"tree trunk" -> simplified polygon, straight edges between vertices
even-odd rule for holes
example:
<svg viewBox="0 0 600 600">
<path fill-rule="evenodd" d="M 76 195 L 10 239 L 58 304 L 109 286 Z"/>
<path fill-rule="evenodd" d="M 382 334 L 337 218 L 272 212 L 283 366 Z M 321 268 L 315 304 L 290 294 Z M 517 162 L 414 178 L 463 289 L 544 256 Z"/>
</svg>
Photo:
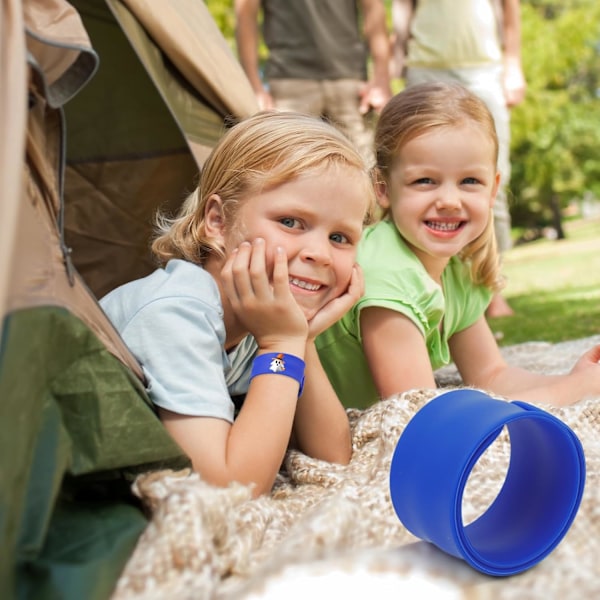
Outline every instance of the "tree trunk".
<svg viewBox="0 0 600 600">
<path fill-rule="evenodd" d="M 552 193 L 550 200 L 550 205 L 552 213 L 552 220 L 553 226 L 557 233 L 557 239 L 567 239 L 562 225 L 562 218 L 561 214 L 559 197 L 556 193 Z"/>
</svg>

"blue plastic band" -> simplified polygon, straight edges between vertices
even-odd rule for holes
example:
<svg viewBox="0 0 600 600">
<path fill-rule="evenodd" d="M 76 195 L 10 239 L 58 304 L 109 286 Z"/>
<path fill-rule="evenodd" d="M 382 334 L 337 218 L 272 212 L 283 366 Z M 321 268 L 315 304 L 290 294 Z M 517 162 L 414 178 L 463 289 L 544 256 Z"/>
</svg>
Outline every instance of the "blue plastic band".
<svg viewBox="0 0 600 600">
<path fill-rule="evenodd" d="M 443 393 L 424 406 L 408 423 L 397 444 L 390 467 L 390 494 L 396 514 L 407 529 L 416 536 L 465 561 L 477 570 L 490 575 L 507 576 L 522 572 L 538 563 L 556 547 L 567 532 L 579 508 L 585 484 L 585 457 L 580 441 L 572 430 L 558 418 L 534 406 L 525 403 L 498 400 L 476 390 L 462 389 Z M 502 488 L 488 509 L 473 522 L 464 527 L 462 519 L 462 499 L 467 480 L 478 459 L 499 435 L 505 425 L 508 431 L 511 449 L 508 470 Z"/>
<path fill-rule="evenodd" d="M 299 384 L 299 390 L 298 397 L 300 397 L 303 391 L 305 374 L 305 362 L 301 359 L 293 355 L 281 353 L 267 353 L 255 357 L 251 371 L 250 380 L 258 375 L 265 374 L 278 374 L 287 376 L 296 380 Z"/>
</svg>

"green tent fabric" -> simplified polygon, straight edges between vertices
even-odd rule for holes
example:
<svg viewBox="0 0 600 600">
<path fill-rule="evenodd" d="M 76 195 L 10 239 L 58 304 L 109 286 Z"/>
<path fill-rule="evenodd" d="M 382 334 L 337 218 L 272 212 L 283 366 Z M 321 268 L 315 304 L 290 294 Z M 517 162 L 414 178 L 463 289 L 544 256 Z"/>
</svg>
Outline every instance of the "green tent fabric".
<svg viewBox="0 0 600 600">
<path fill-rule="evenodd" d="M 147 272 L 151 216 L 159 206 L 175 210 L 195 184 L 203 161 L 228 124 L 257 111 L 252 89 L 202 1 L 180 0 L 161 3 L 133 0 L 0 0 L 0 193 L 3 217 L 0 221 L 0 577 L 0 599 L 102 600 L 109 597 L 148 520 L 131 491 L 131 482 L 140 472 L 189 466 L 189 460 L 162 427 L 146 395 L 142 369 L 97 303 L 97 299 L 112 287 Z"/>
<path fill-rule="evenodd" d="M 166 467 L 181 468 L 189 463 L 158 420 L 139 380 L 109 352 L 88 327 L 64 309 L 50 307 L 17 311 L 5 321 L 0 357 L 0 420 L 3 425 L 0 454 L 13 459 L 4 463 L 1 491 L 2 496 L 0 522 L 3 531 L 2 558 L 3 571 L 11 562 L 16 570 L 4 576 L 14 580 L 3 590 L 2 598 L 18 596 L 24 598 L 75 598 L 98 599 L 107 597 L 146 523 L 145 518 L 129 492 L 130 483 L 138 471 Z"/>
<path fill-rule="evenodd" d="M 67 143 L 65 181 L 65 242 L 72 250 L 72 258 L 75 266 L 95 295 L 101 297 L 119 284 L 146 275 L 156 267 L 148 245 L 156 208 L 173 213 L 197 184 L 199 168 L 225 130 L 226 124 L 257 111 L 256 99 L 244 73 L 203 2 L 196 0 L 173 0 L 158 4 L 150 0 L 71 0 L 80 16 L 99 59 L 98 68 L 91 80 L 64 106 Z"/>
</svg>

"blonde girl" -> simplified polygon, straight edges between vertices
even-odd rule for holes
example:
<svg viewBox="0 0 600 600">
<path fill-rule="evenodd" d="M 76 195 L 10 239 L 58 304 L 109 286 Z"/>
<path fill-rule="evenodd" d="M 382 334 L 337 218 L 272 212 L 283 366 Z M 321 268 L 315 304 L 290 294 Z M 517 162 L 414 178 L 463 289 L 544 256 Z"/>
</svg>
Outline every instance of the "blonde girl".
<svg viewBox="0 0 600 600">
<path fill-rule="evenodd" d="M 376 185 L 382 220 L 365 231 L 357 256 L 365 277 L 365 294 L 342 319 L 319 337 L 317 344 L 322 363 L 342 401 L 349 406 L 365 406 L 381 398 L 413 388 L 435 388 L 434 370 L 454 360 L 465 384 L 514 398 L 558 405 L 569 404 L 600 392 L 600 345 L 583 355 L 569 374 L 556 376 L 538 375 L 505 363 L 484 315 L 493 293 L 501 287 L 493 224 L 492 208 L 501 179 L 497 168 L 498 144 L 493 118 L 482 100 L 458 84 L 439 83 L 414 85 L 392 98 L 382 112 L 376 128 L 375 143 L 378 177 Z"/>
</svg>

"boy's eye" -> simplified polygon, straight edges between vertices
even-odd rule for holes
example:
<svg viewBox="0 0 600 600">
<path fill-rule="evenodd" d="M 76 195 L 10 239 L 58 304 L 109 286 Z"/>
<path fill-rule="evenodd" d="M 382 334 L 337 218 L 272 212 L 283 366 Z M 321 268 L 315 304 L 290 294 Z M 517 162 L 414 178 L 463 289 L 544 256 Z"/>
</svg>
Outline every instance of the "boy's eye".
<svg viewBox="0 0 600 600">
<path fill-rule="evenodd" d="M 335 233 L 330 236 L 330 240 L 331 240 L 336 243 L 344 244 L 349 242 L 349 238 L 343 234 L 341 233 Z"/>
<path fill-rule="evenodd" d="M 279 219 L 279 222 L 286 227 L 291 228 L 296 228 L 300 226 L 300 222 L 296 219 L 291 217 L 284 217 Z"/>
<path fill-rule="evenodd" d="M 463 179 L 463 183 L 466 184 L 470 184 L 470 185 L 479 183 L 479 181 L 477 178 L 473 177 L 467 177 Z"/>
<path fill-rule="evenodd" d="M 427 177 L 423 177 L 418 179 L 413 183 L 423 185 L 428 185 L 433 183 L 433 181 L 431 178 Z"/>
</svg>

